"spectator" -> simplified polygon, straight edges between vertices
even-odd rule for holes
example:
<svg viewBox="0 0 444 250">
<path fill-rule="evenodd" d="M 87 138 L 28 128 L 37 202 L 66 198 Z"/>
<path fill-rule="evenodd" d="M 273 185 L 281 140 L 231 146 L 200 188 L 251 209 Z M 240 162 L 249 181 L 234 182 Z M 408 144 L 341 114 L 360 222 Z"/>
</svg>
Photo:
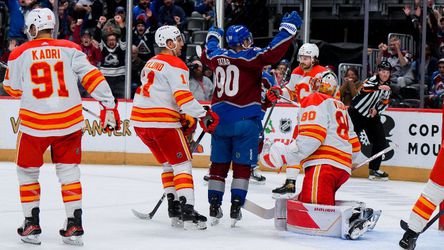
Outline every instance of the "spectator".
<svg viewBox="0 0 444 250">
<path fill-rule="evenodd" d="M 347 70 L 344 77 L 343 82 L 340 88 L 341 101 L 347 106 L 351 106 L 351 101 L 353 98 L 358 92 L 362 84 L 363 83 L 359 82 L 358 76 L 359 74 L 357 69 L 353 67 L 351 67 L 347 69 Z"/>
<path fill-rule="evenodd" d="M 151 7 L 150 0 L 139 0 L 139 1 L 138 5 L 133 8 L 133 22 L 136 23 L 139 18 L 143 17 L 146 24 L 147 28 L 154 28 L 154 30 L 157 26 L 157 22 L 156 19 L 153 14 Z"/>
<path fill-rule="evenodd" d="M 153 56 L 154 56 L 154 46 L 153 48 L 154 40 L 154 34 L 150 32 L 150 29 L 147 29 L 146 24 L 142 15 L 139 15 L 135 24 L 134 31 L 133 29 L 132 45 L 135 45 L 138 49 L 138 54 L 140 58 L 141 59 L 146 62 L 149 59 Z"/>
<path fill-rule="evenodd" d="M 211 101 L 212 96 L 214 88 L 214 86 L 212 82 L 208 77 L 204 76 L 202 63 L 198 60 L 194 60 L 191 64 L 189 68 L 190 68 L 190 90 L 193 94 L 196 100 L 201 101 Z"/>
<path fill-rule="evenodd" d="M 195 2 L 191 0 L 175 0 L 175 5 L 181 7 L 184 11 L 186 15 L 187 16 L 191 16 L 192 12 L 195 11 Z"/>
<path fill-rule="evenodd" d="M 390 86 L 395 94 L 399 94 L 399 89 L 406 86 L 410 85 L 414 83 L 414 77 L 412 68 L 411 64 L 412 62 L 412 58 L 411 54 L 407 51 L 401 49 L 400 39 L 395 36 L 390 38 L 389 45 L 382 43 L 378 46 L 379 51 L 376 63 L 379 64 L 383 61 L 387 61 L 392 65 L 391 81 L 392 85 Z"/>
<path fill-rule="evenodd" d="M 442 104 L 442 96 L 444 93 L 444 58 L 441 58 L 438 62 L 438 70 L 434 72 L 433 73 L 431 79 L 431 87 L 428 95 L 425 100 L 426 107 L 433 108 L 440 108 Z"/>
<path fill-rule="evenodd" d="M 183 31 L 185 26 L 186 20 L 186 16 L 184 11 L 181 7 L 174 5 L 173 0 L 164 0 L 164 6 L 160 7 L 159 14 L 159 27 L 165 25 L 173 25 L 177 26 L 179 30 Z"/>
<path fill-rule="evenodd" d="M 119 7 L 122 7 L 124 10 L 125 12 L 126 5 L 126 1 L 124 0 L 106 0 L 107 6 L 107 13 L 106 18 L 108 19 L 112 19 L 117 11 L 118 6 Z"/>
<path fill-rule="evenodd" d="M 438 64 L 437 66 L 438 61 L 434 56 L 433 58 L 429 45 L 426 44 L 425 53 L 425 87 L 427 87 L 429 91 L 430 90 L 432 89 L 433 85 L 429 84 L 432 82 L 432 76 L 434 72 L 438 69 Z M 419 61 L 416 61 L 412 63 L 412 65 L 413 69 L 418 73 L 414 74 L 417 75 L 418 79 L 420 79 L 420 65 L 421 65 Z M 419 89 L 419 84 L 417 85 L 418 89 Z"/>
<path fill-rule="evenodd" d="M 83 19 L 84 21 L 84 26 L 88 28 L 90 28 L 94 27 L 100 17 L 104 15 L 104 5 L 101 0 L 78 0 L 78 1 L 75 5 L 74 10 L 76 11 L 77 15 L 76 15 L 78 19 Z"/>
<path fill-rule="evenodd" d="M 75 43 L 80 44 L 80 32 L 83 22 L 83 20 L 82 19 L 78 19 L 77 21 L 71 18 L 68 18 L 69 28 L 69 29 L 58 35 L 60 39 L 65 39 L 71 41 Z"/>
<path fill-rule="evenodd" d="M 145 65 L 145 61 L 143 61 L 138 55 L 139 51 L 137 46 L 133 45 L 132 44 L 131 55 L 132 60 L 131 79 L 131 98 L 134 98 L 134 95 L 136 90 L 141 84 L 140 76 L 141 72 Z"/>
<path fill-rule="evenodd" d="M 206 21 L 207 23 L 211 23 L 215 16 L 214 10 L 215 8 L 215 1 L 213 0 L 206 0 L 204 1 L 196 7 L 196 11 L 200 13 Z"/>
<path fill-rule="evenodd" d="M 94 38 L 96 41 L 100 41 L 99 46 L 101 50 L 102 58 L 100 69 L 110 86 L 113 94 L 117 98 L 123 98 L 125 93 L 125 65 L 126 39 L 125 35 L 121 36 L 115 33 L 109 32 L 105 32 L 106 36 L 104 36 L 105 42 L 102 38 L 102 27 L 106 21 L 106 19 L 103 15 L 99 20 L 94 34 Z M 125 24 L 120 15 L 116 15 L 114 19 L 119 26 L 120 30 L 119 34 L 125 34 Z"/>
<path fill-rule="evenodd" d="M 89 62 L 93 65 L 97 67 L 98 67 L 101 61 L 102 61 L 102 57 L 101 52 L 99 48 L 93 44 L 92 35 L 90 31 L 89 30 L 85 30 L 82 34 L 81 39 L 81 46 L 82 50 L 86 55 Z"/>
<path fill-rule="evenodd" d="M 14 46 L 12 47 L 18 46 L 22 43 L 26 41 L 26 36 L 24 32 L 23 33 L 25 26 L 24 15 L 27 10 L 32 7 L 27 5 L 25 0 L 8 0 L 7 5 L 9 12 L 10 17 L 8 35 L 9 47 Z M 31 1 L 31 5 L 34 5 L 35 1 Z"/>
<path fill-rule="evenodd" d="M 124 26 L 125 24 L 125 20 L 126 16 L 125 13 L 125 9 L 120 6 L 116 8 L 114 18 L 109 19 L 105 24 L 102 29 L 102 34 L 105 38 L 108 34 L 114 34 L 123 37 L 127 34 L 121 32 L 121 28 L 116 18 L 121 17 L 118 19 L 122 20 Z"/>
<path fill-rule="evenodd" d="M 291 73 L 290 64 L 288 60 L 286 59 L 282 59 L 277 66 L 276 70 L 273 71 L 278 85 L 280 86 L 284 86 L 288 83 Z"/>
</svg>

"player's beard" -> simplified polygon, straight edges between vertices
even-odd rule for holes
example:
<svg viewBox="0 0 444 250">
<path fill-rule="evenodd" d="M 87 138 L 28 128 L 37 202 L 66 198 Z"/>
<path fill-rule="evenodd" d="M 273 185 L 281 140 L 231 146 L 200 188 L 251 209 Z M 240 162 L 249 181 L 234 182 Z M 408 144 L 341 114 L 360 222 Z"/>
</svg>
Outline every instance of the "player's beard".
<svg viewBox="0 0 444 250">
<path fill-rule="evenodd" d="M 307 65 L 307 64 L 304 63 L 300 63 L 301 68 L 305 71 L 307 71 L 311 69 L 312 68 L 312 64 Z"/>
</svg>

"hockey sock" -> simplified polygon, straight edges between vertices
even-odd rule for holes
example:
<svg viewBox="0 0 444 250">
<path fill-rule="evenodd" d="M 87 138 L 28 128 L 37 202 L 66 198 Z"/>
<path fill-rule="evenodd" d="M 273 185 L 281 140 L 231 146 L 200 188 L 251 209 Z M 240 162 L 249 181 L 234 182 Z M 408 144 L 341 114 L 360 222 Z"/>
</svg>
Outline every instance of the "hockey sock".
<svg viewBox="0 0 444 250">
<path fill-rule="evenodd" d="M 66 184 L 62 184 L 61 186 L 61 190 L 63 201 L 65 205 L 66 213 L 68 218 L 73 218 L 74 216 L 74 211 L 81 208 L 82 192 L 82 187 L 80 182 L 73 182 L 75 183 Z"/>
<path fill-rule="evenodd" d="M 225 189 L 225 180 L 227 176 L 230 167 L 230 163 L 212 163 L 210 169 L 210 179 L 208 183 L 208 202 L 211 203 L 213 197 L 216 197 L 217 203 L 218 204 L 222 204 L 223 196 Z"/>
<path fill-rule="evenodd" d="M 167 163 L 164 163 L 163 166 L 163 172 L 161 175 L 163 187 L 165 191 L 165 193 L 169 194 L 173 194 L 175 198 L 175 200 L 177 200 L 177 196 L 175 187 L 174 182 L 174 175 L 172 166 Z"/>
<path fill-rule="evenodd" d="M 175 189 L 179 197 L 184 196 L 186 199 L 187 204 L 194 205 L 194 189 L 193 178 L 191 170 L 192 166 L 190 161 L 186 161 L 186 162 L 178 164 L 173 165 L 174 173 L 174 175 L 173 180 Z"/>
<path fill-rule="evenodd" d="M 32 217 L 32 213 L 31 212 L 34 207 L 39 207 L 40 195 L 40 184 L 37 182 L 35 183 L 20 185 L 20 197 L 23 209 L 24 215 L 26 217 Z"/>
<path fill-rule="evenodd" d="M 286 171 L 286 177 L 287 179 L 296 180 L 299 173 L 301 169 L 301 166 L 299 165 L 296 165 L 292 166 L 287 166 Z"/>
<path fill-rule="evenodd" d="M 248 190 L 250 174 L 251 174 L 251 169 L 250 165 L 246 165 L 235 163 L 233 163 L 233 179 L 231 187 L 231 194 L 232 202 L 235 197 L 239 198 L 242 206 L 244 204 L 245 200 Z"/>
</svg>

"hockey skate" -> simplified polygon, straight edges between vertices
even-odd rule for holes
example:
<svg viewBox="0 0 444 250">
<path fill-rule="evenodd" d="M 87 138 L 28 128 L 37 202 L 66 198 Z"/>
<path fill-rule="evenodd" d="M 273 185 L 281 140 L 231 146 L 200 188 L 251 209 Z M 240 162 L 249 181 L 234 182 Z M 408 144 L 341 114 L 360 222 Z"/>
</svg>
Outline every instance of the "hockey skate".
<svg viewBox="0 0 444 250">
<path fill-rule="evenodd" d="M 60 229 L 60 234 L 62 237 L 63 242 L 70 245 L 83 246 L 83 243 L 82 236 L 84 233 L 82 226 L 82 222 L 81 218 L 82 214 L 82 210 L 77 208 L 74 212 L 74 217 L 72 218 L 68 218 L 65 222 L 65 224 L 64 229 Z"/>
<path fill-rule="evenodd" d="M 419 234 L 410 229 L 407 229 L 399 243 L 399 246 L 403 249 L 407 250 L 411 250 L 415 249 L 416 245 L 417 237 L 418 239 Z"/>
<path fill-rule="evenodd" d="M 220 220 L 223 217 L 223 213 L 221 207 L 217 198 L 213 196 L 210 201 L 210 206 L 209 210 L 210 218 L 210 225 L 213 226 L 219 224 Z"/>
<path fill-rule="evenodd" d="M 369 180 L 376 180 L 385 181 L 389 180 L 389 175 L 385 172 L 381 170 L 371 170 L 370 168 L 369 173 Z"/>
<path fill-rule="evenodd" d="M 253 168 L 251 172 L 251 176 L 250 180 L 254 180 L 255 183 L 261 184 L 265 184 L 266 178 L 266 177 L 261 174 L 258 168 L 258 167 L 254 168 Z"/>
<path fill-rule="evenodd" d="M 174 200 L 174 194 L 169 193 L 168 195 L 167 193 L 168 207 L 168 213 L 169 217 L 171 220 L 171 225 L 172 227 L 183 228 L 183 222 L 181 216 L 181 210 L 180 203 L 178 200 Z"/>
<path fill-rule="evenodd" d="M 40 245 L 41 243 L 39 237 L 41 233 L 41 229 L 39 223 L 39 215 L 40 211 L 38 207 L 36 207 L 32 209 L 31 213 L 32 217 L 26 217 L 23 224 L 20 228 L 17 229 L 18 234 L 21 236 L 21 240 L 25 243 L 33 244 L 36 245 Z"/>
<path fill-rule="evenodd" d="M 369 224 L 368 231 L 369 231 L 373 230 L 377 223 L 382 212 L 382 210 L 374 210 L 370 208 L 366 208 L 364 211 L 364 215 L 362 215 L 370 221 L 370 226 Z"/>
<path fill-rule="evenodd" d="M 291 199 L 296 195 L 295 191 L 296 180 L 286 179 L 286 180 L 282 187 L 279 187 L 273 190 L 272 189 L 273 197 L 273 198 L 278 199 Z"/>
<path fill-rule="evenodd" d="M 178 199 L 180 200 L 181 208 L 182 219 L 184 224 L 184 229 L 187 230 L 203 230 L 207 228 L 206 223 L 207 219 L 205 216 L 201 215 L 196 211 L 194 210 L 194 206 L 189 204 L 186 204 L 186 199 L 183 195 Z"/>
<path fill-rule="evenodd" d="M 381 210 L 374 211 L 373 209 L 369 208 L 358 208 L 354 210 L 352 215 L 349 220 L 350 221 L 350 225 L 348 233 L 346 236 L 349 239 L 354 240 L 358 238 L 368 231 L 373 229 L 376 225 L 381 213 Z"/>
<path fill-rule="evenodd" d="M 241 209 L 241 202 L 239 198 L 238 197 L 234 197 L 232 201 L 231 209 L 230 209 L 231 227 L 235 227 L 236 223 L 241 220 L 242 216 Z"/>
</svg>

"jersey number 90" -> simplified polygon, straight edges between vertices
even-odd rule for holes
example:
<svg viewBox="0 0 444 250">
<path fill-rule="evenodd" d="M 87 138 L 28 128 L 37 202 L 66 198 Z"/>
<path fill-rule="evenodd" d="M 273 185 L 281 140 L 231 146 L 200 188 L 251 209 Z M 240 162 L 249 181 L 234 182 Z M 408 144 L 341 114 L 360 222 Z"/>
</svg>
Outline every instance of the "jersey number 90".
<svg viewBox="0 0 444 250">
<path fill-rule="evenodd" d="M 239 70 L 237 66 L 233 65 L 229 65 L 225 70 L 223 67 L 218 66 L 215 70 L 215 76 L 217 96 L 219 98 L 223 97 L 224 92 L 226 96 L 231 97 L 235 96 L 238 93 L 239 89 Z"/>
</svg>

